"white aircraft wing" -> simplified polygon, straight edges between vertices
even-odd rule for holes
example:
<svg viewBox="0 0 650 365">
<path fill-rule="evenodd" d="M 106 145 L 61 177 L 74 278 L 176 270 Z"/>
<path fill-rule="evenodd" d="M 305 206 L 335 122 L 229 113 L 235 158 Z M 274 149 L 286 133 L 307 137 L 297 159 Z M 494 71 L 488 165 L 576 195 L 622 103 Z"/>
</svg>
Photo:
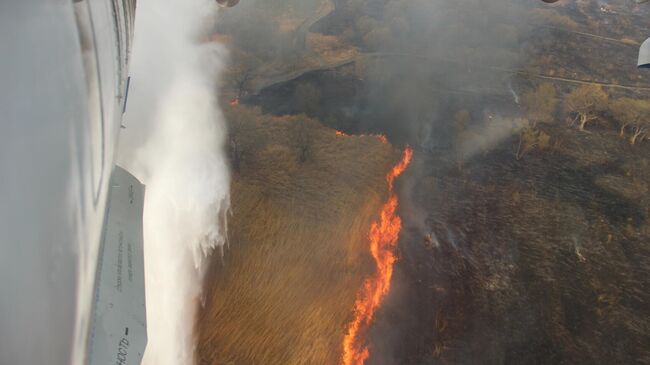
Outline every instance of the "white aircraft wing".
<svg viewBox="0 0 650 365">
<path fill-rule="evenodd" d="M 638 67 L 641 68 L 650 68 L 650 39 L 649 37 L 642 45 L 639 52 Z"/>
<path fill-rule="evenodd" d="M 136 178 L 117 165 L 112 176 L 107 216 L 101 245 L 99 258 L 94 321 L 89 355 L 90 365 L 119 364 L 117 365 L 140 364 L 147 341 L 145 301 L 143 243 L 142 217 L 145 188 Z"/>
</svg>

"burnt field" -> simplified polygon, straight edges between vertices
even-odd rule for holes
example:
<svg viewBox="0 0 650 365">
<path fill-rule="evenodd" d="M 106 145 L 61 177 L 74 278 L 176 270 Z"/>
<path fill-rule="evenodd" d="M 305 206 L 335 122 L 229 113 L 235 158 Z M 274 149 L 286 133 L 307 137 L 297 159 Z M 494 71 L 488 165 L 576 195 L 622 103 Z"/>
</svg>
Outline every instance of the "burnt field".
<svg viewBox="0 0 650 365">
<path fill-rule="evenodd" d="M 395 286 L 370 337 L 374 349 L 371 364 L 476 364 L 570 363 L 574 364 L 643 363 L 648 361 L 647 291 L 650 275 L 650 237 L 648 189 L 649 145 L 632 146 L 603 121 L 586 134 L 557 121 L 537 127 L 549 136 L 551 146 L 516 159 L 516 149 L 522 135 L 514 129 L 491 141 L 486 135 L 492 130 L 481 126 L 493 124 L 500 128 L 496 118 L 511 118 L 522 112 L 508 95 L 463 95 L 463 102 L 446 93 L 450 106 L 470 102 L 476 107 L 469 115 L 480 120 L 461 132 L 454 118 L 456 110 L 438 111 L 433 134 L 428 140 L 401 125 L 390 127 L 391 119 L 381 112 L 388 129 L 376 123 L 364 130 L 363 121 L 355 126 L 354 121 L 374 120 L 356 117 L 343 118 L 298 108 L 300 103 L 267 103 L 276 106 L 289 106 L 282 113 L 307 111 L 349 133 L 387 133 L 389 139 L 416 146 L 415 161 L 403 182 L 401 214 L 406 224 L 400 240 Z M 333 71 L 305 76 L 305 80 L 324 86 L 333 93 L 320 101 L 327 113 L 364 109 L 354 102 L 359 94 L 336 99 L 334 80 L 341 72 Z M 284 84 L 268 96 L 272 100 L 291 98 Z M 347 93 L 354 81 L 344 76 L 342 84 Z M 464 152 L 467 145 L 480 145 L 480 149 Z M 483 105 L 489 105 L 489 110 L 480 112 Z"/>
</svg>

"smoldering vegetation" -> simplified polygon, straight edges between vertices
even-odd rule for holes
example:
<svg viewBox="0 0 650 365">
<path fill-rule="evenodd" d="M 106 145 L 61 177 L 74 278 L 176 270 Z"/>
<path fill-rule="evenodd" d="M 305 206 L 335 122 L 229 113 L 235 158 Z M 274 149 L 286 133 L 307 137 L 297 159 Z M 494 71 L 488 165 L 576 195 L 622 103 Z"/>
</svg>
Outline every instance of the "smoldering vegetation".
<svg viewBox="0 0 650 365">
<path fill-rule="evenodd" d="M 644 195 L 650 178 L 643 170 L 647 160 L 641 159 L 621 163 L 619 156 L 638 153 L 626 142 L 611 135 L 585 137 L 579 132 L 572 132 L 572 145 L 532 153 L 518 162 L 508 149 L 496 149 L 459 168 L 432 158 L 422 160 L 423 167 L 415 174 L 412 194 L 420 211 L 427 211 L 426 220 L 413 219 L 402 240 L 403 259 L 399 264 L 402 290 L 385 309 L 385 324 L 377 326 L 376 342 L 380 343 L 396 332 L 403 334 L 393 337 L 388 363 L 520 364 L 525 363 L 556 364 L 643 363 L 647 358 L 647 296 L 644 292 L 650 268 L 646 243 L 648 235 L 648 202 Z M 593 144 L 599 144 L 609 152 L 591 155 L 595 159 L 588 163 L 579 156 L 593 153 Z M 555 129 L 553 136 L 564 135 Z"/>
<path fill-rule="evenodd" d="M 267 65 L 255 64 L 250 41 L 243 42 L 239 32 L 259 31 L 251 24 L 223 29 L 234 52 L 233 62 L 253 67 L 230 67 L 226 92 L 247 104 L 260 106 L 264 113 L 279 115 L 306 114 L 324 125 L 350 133 L 384 133 L 397 145 L 409 144 L 415 148 L 415 158 L 399 189 L 404 228 L 392 292 L 370 334 L 370 364 L 577 364 L 644 363 L 650 361 L 649 301 L 650 253 L 646 244 L 650 238 L 649 206 L 648 142 L 633 137 L 648 126 L 634 116 L 647 116 L 650 76 L 634 67 L 638 44 L 650 33 L 642 11 L 621 0 L 561 2 L 551 6 L 538 2 L 461 0 L 455 1 L 333 0 L 331 12 L 294 18 L 296 24 L 310 24 L 300 43 L 287 42 L 288 51 L 269 52 L 260 57 Z M 296 36 L 300 26 L 285 28 L 270 15 L 265 39 Z M 307 61 L 321 55 L 320 63 Z M 633 113 L 622 113 L 626 104 Z"/>
</svg>

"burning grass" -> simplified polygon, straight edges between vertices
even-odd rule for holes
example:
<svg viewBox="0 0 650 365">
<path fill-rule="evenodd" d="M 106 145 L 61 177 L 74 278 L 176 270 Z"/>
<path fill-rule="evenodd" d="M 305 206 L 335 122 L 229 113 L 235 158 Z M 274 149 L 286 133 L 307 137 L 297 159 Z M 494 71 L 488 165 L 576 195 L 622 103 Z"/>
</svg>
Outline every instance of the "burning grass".
<svg viewBox="0 0 650 365">
<path fill-rule="evenodd" d="M 386 184 L 384 177 L 398 156 L 390 146 L 373 137 L 343 137 L 305 117 L 277 117 L 263 116 L 257 111 L 238 106 L 230 109 L 228 116 L 235 141 L 231 141 L 233 159 L 239 161 L 232 188 L 232 216 L 229 222 L 231 244 L 222 261 L 215 257 L 206 279 L 205 290 L 205 304 L 197 319 L 198 354 L 199 364 L 333 364 L 340 359 L 340 346 L 358 290 L 364 278 L 375 269 L 367 249 L 367 233 L 385 198 Z"/>
<path fill-rule="evenodd" d="M 366 337 L 376 312 L 389 292 L 393 275 L 394 265 L 397 260 L 396 249 L 401 227 L 401 220 L 396 211 L 399 203 L 399 199 L 393 190 L 394 180 L 401 175 L 411 162 L 413 151 L 408 147 L 404 153 L 401 161 L 386 176 L 388 186 L 389 198 L 381 209 L 380 220 L 372 224 L 369 236 L 371 253 L 376 265 L 376 271 L 372 276 L 366 279 L 357 297 L 354 307 L 354 317 L 348 327 L 348 332 L 343 340 L 343 346 L 342 363 L 346 365 L 363 365 L 370 354 L 369 350 L 365 343 Z"/>
</svg>

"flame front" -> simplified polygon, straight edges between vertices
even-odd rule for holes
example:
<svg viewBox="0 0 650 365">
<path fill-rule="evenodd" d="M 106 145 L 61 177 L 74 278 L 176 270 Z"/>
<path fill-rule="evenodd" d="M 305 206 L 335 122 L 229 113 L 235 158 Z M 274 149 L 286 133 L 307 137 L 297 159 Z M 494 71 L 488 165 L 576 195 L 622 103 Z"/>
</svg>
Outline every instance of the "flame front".
<svg viewBox="0 0 650 365">
<path fill-rule="evenodd" d="M 402 160 L 390 171 L 386 177 L 388 185 L 389 197 L 387 201 L 383 206 L 380 215 L 379 221 L 373 223 L 369 232 L 370 252 L 377 266 L 376 271 L 371 277 L 366 278 L 357 296 L 354 307 L 354 317 L 348 326 L 348 331 L 343 340 L 342 365 L 363 365 L 365 361 L 370 355 L 369 350 L 364 341 L 377 310 L 390 290 L 391 281 L 393 273 L 393 267 L 396 260 L 396 249 L 398 238 L 401 228 L 401 219 L 396 213 L 399 201 L 393 189 L 395 179 L 402 174 L 411 162 L 413 151 L 407 147 L 403 154 Z"/>
<path fill-rule="evenodd" d="M 382 134 L 357 134 L 353 136 L 359 137 L 368 136 L 373 136 L 383 143 L 386 144 L 388 143 L 388 140 L 386 136 Z M 337 136 L 344 137 L 350 137 L 353 135 L 351 135 L 339 130 L 336 130 L 335 133 Z"/>
</svg>

